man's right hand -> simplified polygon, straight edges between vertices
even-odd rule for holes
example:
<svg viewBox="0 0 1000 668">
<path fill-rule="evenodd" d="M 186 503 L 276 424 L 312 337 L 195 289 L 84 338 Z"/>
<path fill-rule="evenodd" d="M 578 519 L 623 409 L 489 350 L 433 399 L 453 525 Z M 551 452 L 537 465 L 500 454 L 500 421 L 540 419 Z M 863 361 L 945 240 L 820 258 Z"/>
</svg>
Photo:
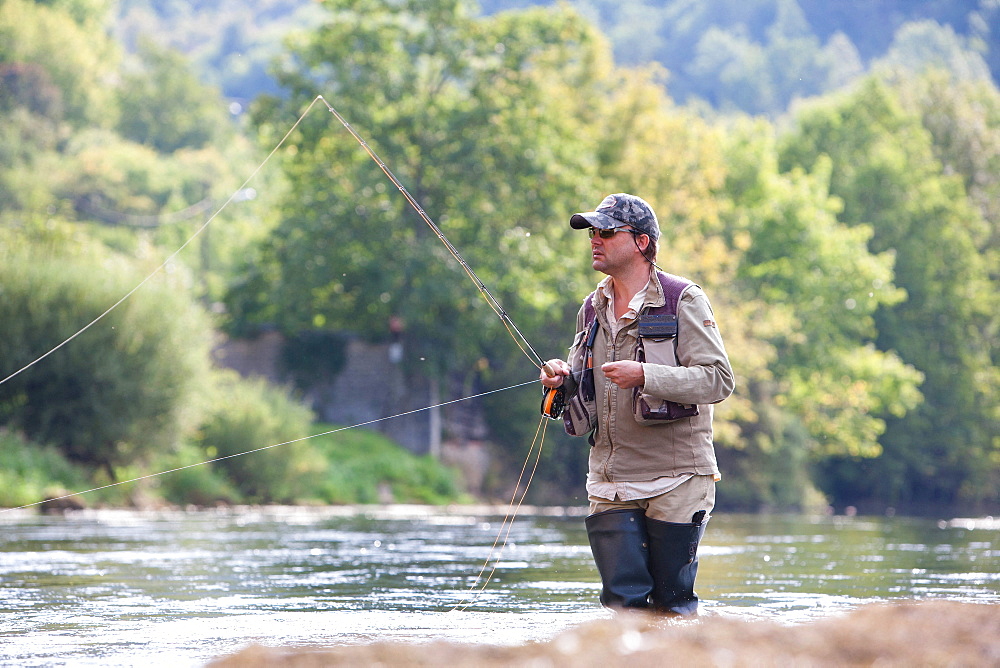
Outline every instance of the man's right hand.
<svg viewBox="0 0 1000 668">
<path fill-rule="evenodd" d="M 571 375 L 571 368 L 566 362 L 560 359 L 552 359 L 547 362 L 546 365 L 553 375 L 550 375 L 544 367 L 540 370 L 540 380 L 543 386 L 550 388 L 556 388 L 562 385 L 565 377 Z"/>
</svg>

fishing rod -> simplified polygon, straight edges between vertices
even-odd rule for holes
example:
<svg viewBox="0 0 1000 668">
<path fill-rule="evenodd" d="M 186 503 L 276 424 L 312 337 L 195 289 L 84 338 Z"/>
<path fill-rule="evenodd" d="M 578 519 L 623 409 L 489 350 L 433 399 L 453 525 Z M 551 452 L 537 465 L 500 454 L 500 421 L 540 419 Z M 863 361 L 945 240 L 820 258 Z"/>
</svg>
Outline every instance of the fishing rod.
<svg viewBox="0 0 1000 668">
<path fill-rule="evenodd" d="M 301 123 L 318 101 L 322 101 L 327 108 L 351 134 L 404 196 L 408 202 L 460 264 L 494 311 L 498 315 L 519 348 L 538 368 L 542 369 L 551 377 L 554 373 L 548 364 L 544 362 L 497 300 L 441 230 L 367 142 L 321 94 L 316 96 L 272 150 L 243 183 L 186 241 L 144 279 L 107 309 L 66 339 L 45 353 L 0 380 L 2 385 L 50 356 L 71 342 L 119 307 L 161 271 L 202 232 L 207 228 L 265 166 Z M 287 444 L 281 443 L 238 454 L 242 455 Z M 153 477 L 180 470 L 175 469 L 144 477 Z M 134 480 L 122 481 L 111 486 L 144 479 L 140 478 Z M 210 463 L 218 460 L 210 460 L 192 466 Z M 96 491 L 104 487 L 85 491 L 84 493 Z"/>
<path fill-rule="evenodd" d="M 492 309 L 496 313 L 519 348 L 537 368 L 542 369 L 550 378 L 556 374 L 547 362 L 543 361 L 497 300 L 433 220 L 365 140 L 335 108 L 321 95 L 318 95 L 314 101 L 322 101 L 330 113 L 334 115 L 402 194 L 409 204 L 429 227 L 450 253 L 459 263 Z"/>
<path fill-rule="evenodd" d="M 50 356 L 74 340 L 107 316 L 143 287 L 199 236 L 246 187 L 287 140 L 318 101 L 322 102 L 350 133 L 403 195 L 411 206 L 460 264 L 495 313 L 499 316 L 515 343 L 536 367 L 542 369 L 549 377 L 554 376 L 554 372 L 548 364 L 544 362 L 497 300 L 437 225 L 364 139 L 322 95 L 317 95 L 268 155 L 242 184 L 178 249 L 169 256 L 143 280 L 102 313 L 57 345 L 33 360 L 10 373 L 5 377 L 0 377 L 1 386 Z"/>
<path fill-rule="evenodd" d="M 464 270 L 488 304 L 500 319 L 517 346 L 534 365 L 552 378 L 556 373 L 547 362 L 543 361 L 499 302 L 434 221 L 366 141 L 334 107 L 321 95 L 317 95 L 313 102 L 320 100 L 354 138 L 400 192 L 409 204 L 432 231 Z M 515 490 L 497 537 L 483 566 L 470 590 L 475 592 L 470 599 L 464 599 L 451 610 L 465 610 L 488 585 L 499 562 L 499 556 L 482 587 L 476 590 L 476 584 L 481 580 L 493 554 L 501 540 L 500 555 L 504 551 L 514 519 L 526 496 L 541 457 L 544 440 L 546 418 L 556 419 L 561 415 L 564 392 L 546 389 L 543 399 L 542 418 L 515 486 Z M 534 452 L 535 461 L 519 499 L 518 490 L 523 479 L 527 465 Z"/>
<path fill-rule="evenodd" d="M 101 314 L 52 349 L 0 380 L 2 385 L 45 359 L 78 337 L 117 308 L 145 285 L 212 223 L 221 212 L 236 198 L 286 141 L 318 101 L 322 102 L 350 133 L 403 195 L 410 205 L 430 228 L 475 284 L 480 293 L 500 319 L 517 346 L 534 365 L 551 377 L 555 375 L 554 370 L 538 354 L 498 301 L 442 231 L 366 141 L 322 95 L 317 95 L 268 155 L 236 191 L 173 253 L 142 281 Z M 543 418 L 536 433 L 515 486 L 515 492 L 497 538 L 484 565 L 470 591 L 475 590 L 502 536 L 501 555 L 506 545 L 511 526 L 524 500 L 540 460 L 545 431 Z M 382 420 L 431 409 L 437 405 L 424 408 L 302 438 L 248 450 L 242 452 L 86 490 L 77 494 L 84 494 L 160 476 L 234 457 L 242 456 L 304 440 L 366 425 Z M 439 404 L 441 406 L 538 382 L 534 380 L 513 386 Z M 517 494 L 533 453 L 535 460 L 519 498 Z M 487 586 L 496 568 L 496 563 L 480 589 L 472 596 L 473 601 Z M 0 509 L 0 513 L 29 508 L 45 502 L 40 501 L 15 508 Z M 544 401 L 551 406 L 551 402 L 559 393 L 548 391 Z M 466 598 L 453 609 L 465 609 L 472 601 Z M 555 419 L 553 415 L 543 407 L 543 416 Z M 51 500 L 59 500 L 73 495 L 68 494 Z M 507 536 L 503 536 L 506 525 Z"/>
</svg>

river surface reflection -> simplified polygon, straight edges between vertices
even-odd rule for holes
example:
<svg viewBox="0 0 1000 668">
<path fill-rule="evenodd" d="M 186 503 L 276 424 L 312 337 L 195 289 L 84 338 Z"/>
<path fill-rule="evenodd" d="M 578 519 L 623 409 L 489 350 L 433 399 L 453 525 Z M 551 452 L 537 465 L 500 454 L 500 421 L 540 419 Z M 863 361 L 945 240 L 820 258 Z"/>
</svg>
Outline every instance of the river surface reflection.
<svg viewBox="0 0 1000 668">
<path fill-rule="evenodd" d="M 569 626 L 610 615 L 597 604 L 599 581 L 590 556 L 581 510 L 524 508 L 505 529 L 503 510 L 464 507 L 449 509 L 405 506 L 380 508 L 274 508 L 179 512 L 90 511 L 60 516 L 0 512 L 0 665 L 196 666 L 255 642 L 269 645 L 320 646 L 388 639 L 424 641 L 441 639 L 509 644 L 548 639 Z M 712 519 L 702 547 L 699 586 L 703 614 L 767 618 L 790 624 L 842 612 L 872 601 L 937 598 L 1000 604 L 1000 521 L 721 514 Z"/>
</svg>

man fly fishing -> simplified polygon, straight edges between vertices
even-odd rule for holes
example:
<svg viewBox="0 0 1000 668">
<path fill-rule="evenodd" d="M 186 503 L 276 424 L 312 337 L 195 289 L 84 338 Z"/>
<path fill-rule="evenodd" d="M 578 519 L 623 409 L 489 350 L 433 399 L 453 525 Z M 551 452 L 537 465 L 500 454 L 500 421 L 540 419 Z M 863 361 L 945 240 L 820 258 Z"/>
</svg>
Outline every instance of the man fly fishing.
<svg viewBox="0 0 1000 668">
<path fill-rule="evenodd" d="M 591 450 L 587 486 L 591 512 L 586 521 L 591 546 L 603 583 L 601 602 L 608 607 L 648 607 L 675 614 L 695 614 L 698 600 L 693 588 L 697 567 L 697 548 L 714 505 L 716 481 L 719 477 L 712 438 L 712 405 L 728 397 L 734 389 L 733 374 L 708 300 L 700 286 L 658 270 L 655 261 L 661 231 L 652 208 L 641 198 L 626 194 L 609 195 L 594 211 L 572 215 L 571 227 L 590 231 L 593 268 L 608 275 L 581 306 L 569 359 L 544 362 L 451 243 L 368 144 L 322 96 L 318 97 L 362 146 L 461 265 L 521 349 L 541 369 L 540 377 L 547 390 L 542 413 L 554 418 L 565 412 L 564 425 L 570 435 L 589 435 Z"/>
<path fill-rule="evenodd" d="M 621 193 L 607 196 L 594 211 L 572 215 L 570 226 L 589 231 L 593 268 L 607 275 L 584 301 L 576 318 L 576 333 L 567 360 L 551 359 L 539 377 L 547 392 L 542 412 L 562 419 L 569 435 L 588 436 L 591 447 L 586 487 L 590 504 L 586 525 L 593 555 L 602 580 L 601 604 L 613 608 L 645 608 L 676 615 L 696 615 L 699 600 L 694 591 L 698 546 L 715 503 L 715 486 L 720 477 L 713 446 L 712 407 L 734 391 L 734 377 L 710 303 L 703 290 L 689 280 L 665 273 L 655 263 L 661 231 L 651 206 L 638 196 Z"/>
</svg>

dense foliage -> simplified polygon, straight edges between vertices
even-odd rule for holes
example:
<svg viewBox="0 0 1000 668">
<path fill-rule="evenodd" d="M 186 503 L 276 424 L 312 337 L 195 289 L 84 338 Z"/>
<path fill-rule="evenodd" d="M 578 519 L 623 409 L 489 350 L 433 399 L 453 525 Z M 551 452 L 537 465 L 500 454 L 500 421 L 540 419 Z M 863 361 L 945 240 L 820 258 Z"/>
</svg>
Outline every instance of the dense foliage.
<svg viewBox="0 0 1000 668">
<path fill-rule="evenodd" d="M 263 100 L 254 113 L 263 134 L 275 132 L 323 90 L 356 128 L 392 159 L 393 170 L 427 211 L 438 212 L 441 229 L 502 303 L 527 298 L 520 321 L 562 306 L 567 285 L 558 239 L 549 222 L 566 215 L 565 202 L 582 200 L 587 168 L 567 104 L 571 90 L 593 86 L 590 43 L 597 37 L 570 14 L 537 12 L 485 21 L 465 16 L 457 3 L 428 3 L 416 21 L 407 9 L 376 3 L 353 3 L 297 52 L 301 61 L 280 76 L 293 93 L 288 101 Z M 345 132 L 337 133 L 336 119 L 325 113 L 305 119 L 284 164 L 290 185 L 276 232 L 265 242 L 241 285 L 231 292 L 230 311 L 239 323 L 271 323 L 290 333 L 303 328 L 330 326 L 372 335 L 387 334 L 390 318 L 400 317 L 419 354 L 439 369 L 465 367 L 483 355 L 482 345 L 499 335 L 499 322 L 447 249 Z M 343 64 L 330 73 L 328 62 Z"/>
<path fill-rule="evenodd" d="M 242 182 L 321 93 L 377 150 L 458 249 L 544 358 L 562 354 L 574 310 L 598 278 L 589 268 L 586 237 L 568 230 L 568 214 L 591 208 L 608 192 L 633 191 L 652 201 L 665 232 L 660 266 L 698 281 L 710 294 L 738 377 L 739 390 L 717 410 L 717 441 L 725 478 L 719 501 L 730 507 L 801 507 L 818 502 L 916 511 L 946 505 L 993 510 L 1000 504 L 999 307 L 1000 93 L 991 79 L 994 5 L 987 2 L 934 3 L 871 26 L 818 1 L 579 3 L 554 7 L 438 0 L 326 0 L 309 6 L 261 0 L 249 5 L 284 27 L 306 26 L 279 49 L 243 16 L 236 28 L 203 17 L 235 15 L 244 3 L 121 2 L 116 42 L 105 29 L 112 5 L 102 0 L 50 2 L 3 0 L 0 4 L 0 335 L 4 377 L 58 343 L 108 308 L 205 223 L 212 223 L 153 280 L 83 335 L 0 387 L 1 454 L 11 467 L 4 480 L 21 498 L 43 489 L 37 469 L 65 488 L 87 470 L 109 480 L 172 467 L 179 470 L 148 488 L 175 502 L 449 500 L 459 495 L 452 476 L 433 463 L 337 435 L 307 440 L 312 416 L 286 391 L 210 371 L 207 350 L 213 324 L 236 336 L 274 327 L 301 344 L 294 376 L 299 388 L 340 368 L 341 358 L 316 363 L 310 342 L 389 338 L 389 322 L 403 322 L 408 372 L 443 380 L 440 386 L 491 389 L 522 382 L 536 373 L 458 263 L 326 108 L 318 102 L 250 185 Z M 518 469 L 537 424 L 538 388 L 490 396 L 485 415 L 503 470 L 490 473 L 500 489 Z M 581 488 L 586 447 L 550 430 L 533 494 L 540 500 L 565 502 Z M 223 100 L 205 73 L 234 70 L 241 48 L 255 99 Z M 144 38 L 142 27 L 169 15 L 186 27 L 188 59 Z M 282 53 L 267 84 L 256 78 L 264 52 Z M 285 441 L 296 442 L 249 455 L 229 456 Z M 223 314 L 213 323 L 197 303 Z M 218 218 L 212 212 L 242 187 Z"/>
<path fill-rule="evenodd" d="M 0 293 L 0 415 L 0 458 L 4 468 L 0 505 L 29 504 L 51 496 L 172 470 L 173 474 L 95 493 L 92 502 L 125 503 L 307 502 L 358 502 L 370 496 L 332 488 L 330 480 L 343 468 L 314 446 L 292 445 L 243 457 L 232 456 L 312 434 L 312 413 L 288 393 L 210 370 L 209 350 L 217 335 L 201 305 L 222 294 L 231 268 L 253 240 L 267 233 L 275 180 L 265 174 L 237 193 L 226 212 L 213 214 L 261 158 L 235 124 L 217 91 L 199 82 L 183 56 L 146 42 L 130 57 L 102 30 L 112 3 L 89 1 L 35 3 L 12 0 L 0 4 Z M 403 501 L 458 499 L 453 474 L 435 462 L 418 464 L 426 474 L 394 481 L 381 494 Z M 372 435 L 373 447 L 391 450 L 400 464 L 422 461 Z M 193 252 L 172 255 L 208 218 L 216 224 L 196 237 Z M 375 489 L 390 476 L 370 472 L 353 483 Z"/>
<path fill-rule="evenodd" d="M 56 352 L 54 362 L 37 364 L 0 386 L 0 420 L 40 442 L 56 445 L 74 462 L 94 465 L 111 472 L 116 465 L 149 459 L 150 453 L 170 445 L 191 423 L 191 398 L 206 377 L 209 329 L 179 284 L 148 285 L 145 298 L 127 302 Z M 85 243 L 78 256 L 39 253 L 37 242 L 29 251 L 8 247 L 0 256 L 0 285 L 4 286 L 0 306 L 0 356 L 11 373 L 31 363 L 42 353 L 52 350 L 97 318 L 143 277 L 93 243 Z"/>
<path fill-rule="evenodd" d="M 875 313 L 878 347 L 894 351 L 922 373 L 924 401 L 908 415 L 895 415 L 878 441 L 884 453 L 874 466 L 861 466 L 853 459 L 849 470 L 840 459 L 827 464 L 838 490 L 878 489 L 879 498 L 934 505 L 942 502 L 973 501 L 968 491 L 998 484 L 996 437 L 998 429 L 996 400 L 1000 393 L 994 349 L 1000 322 L 1000 297 L 997 292 L 995 255 L 991 257 L 989 222 L 967 197 L 962 175 L 949 170 L 935 154 L 933 137 L 921 120 L 942 113 L 944 100 L 925 97 L 907 110 L 889 89 L 872 80 L 843 100 L 810 109 L 800 116 L 799 131 L 785 140 L 784 162 L 802 166 L 822 156 L 835 166 L 830 179 L 832 193 L 844 202 L 842 221 L 874 231 L 868 245 L 877 251 L 894 253 L 896 281 L 907 289 L 907 299 L 880 307 Z M 1000 99 L 995 93 L 984 101 L 996 113 Z"/>
</svg>

